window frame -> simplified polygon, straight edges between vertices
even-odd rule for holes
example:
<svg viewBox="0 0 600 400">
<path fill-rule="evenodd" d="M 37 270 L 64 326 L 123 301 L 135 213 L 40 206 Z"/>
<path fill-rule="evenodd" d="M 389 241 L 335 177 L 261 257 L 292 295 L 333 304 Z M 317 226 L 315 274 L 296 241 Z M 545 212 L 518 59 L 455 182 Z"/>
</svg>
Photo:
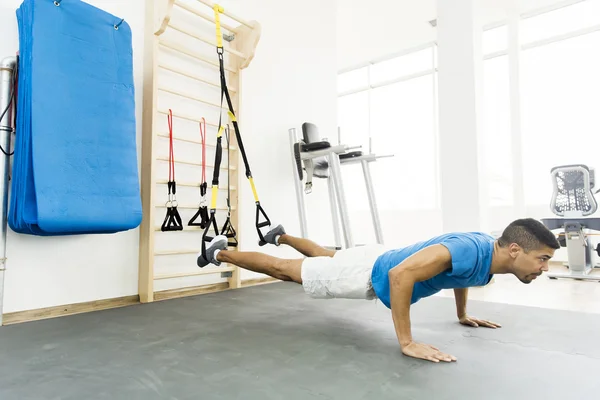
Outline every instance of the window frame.
<svg viewBox="0 0 600 400">
<path fill-rule="evenodd" d="M 400 83 L 427 76 L 431 76 L 433 83 L 433 94 L 431 115 L 433 119 L 433 125 L 434 159 L 435 183 L 433 189 L 435 197 L 433 208 L 423 208 L 426 210 L 441 210 L 441 188 L 439 166 L 439 152 L 438 119 L 437 111 L 438 107 L 437 74 L 437 42 L 433 41 L 376 59 L 348 68 L 338 71 L 338 82 L 341 75 L 348 74 L 367 67 L 367 80 L 366 84 L 358 85 L 354 88 L 349 90 L 338 90 L 337 98 L 339 108 L 339 100 L 345 97 L 362 92 L 368 92 L 368 107 L 367 111 L 369 120 L 367 132 L 369 145 L 368 152 L 372 151 L 371 143 L 373 138 L 371 118 L 372 112 L 372 105 L 371 96 L 374 90 Z M 373 82 L 372 75 L 372 68 L 381 64 L 395 60 L 400 60 L 404 57 L 409 57 L 421 52 L 427 52 L 431 53 L 431 63 L 429 68 L 419 69 L 385 80 Z M 408 209 L 402 208 L 401 211 L 408 211 L 413 209 Z"/>
</svg>

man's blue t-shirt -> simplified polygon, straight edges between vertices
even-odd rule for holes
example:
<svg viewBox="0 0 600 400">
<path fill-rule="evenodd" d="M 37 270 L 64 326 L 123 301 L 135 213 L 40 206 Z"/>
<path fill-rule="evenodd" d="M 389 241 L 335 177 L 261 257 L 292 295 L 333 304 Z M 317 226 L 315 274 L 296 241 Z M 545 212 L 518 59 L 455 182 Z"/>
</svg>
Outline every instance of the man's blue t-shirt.
<svg viewBox="0 0 600 400">
<path fill-rule="evenodd" d="M 490 272 L 495 239 L 491 236 L 481 232 L 468 232 L 466 233 L 451 233 L 438 236 L 426 241 L 421 242 L 399 249 L 387 251 L 376 260 L 372 273 L 372 284 L 377 297 L 390 309 L 390 290 L 388 272 L 413 254 L 431 245 L 440 244 L 445 246 L 451 254 L 452 260 L 452 268 L 447 270 L 436 276 L 425 281 L 415 283 L 411 300 L 412 305 L 422 298 L 430 296 L 443 289 L 466 288 L 476 286 L 484 286 L 492 279 Z"/>
</svg>

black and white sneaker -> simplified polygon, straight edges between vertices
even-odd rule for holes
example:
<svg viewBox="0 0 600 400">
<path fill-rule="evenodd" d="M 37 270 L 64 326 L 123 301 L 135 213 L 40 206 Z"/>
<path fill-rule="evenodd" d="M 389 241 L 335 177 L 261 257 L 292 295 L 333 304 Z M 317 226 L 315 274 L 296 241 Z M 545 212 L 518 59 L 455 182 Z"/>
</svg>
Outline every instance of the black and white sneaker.
<svg viewBox="0 0 600 400">
<path fill-rule="evenodd" d="M 268 232 L 268 233 L 264 235 L 265 242 L 271 244 L 278 246 L 279 246 L 279 242 L 278 241 L 280 236 L 286 233 L 284 227 L 280 224 L 279 224 Z"/>
<path fill-rule="evenodd" d="M 228 240 L 226 236 L 222 235 L 218 235 L 210 242 L 206 248 L 206 254 L 207 260 L 203 257 L 201 251 L 197 256 L 197 265 L 202 268 L 206 266 L 211 263 L 220 267 L 221 263 L 216 258 L 216 254 L 217 250 L 222 250 L 227 249 L 228 244 Z"/>
</svg>

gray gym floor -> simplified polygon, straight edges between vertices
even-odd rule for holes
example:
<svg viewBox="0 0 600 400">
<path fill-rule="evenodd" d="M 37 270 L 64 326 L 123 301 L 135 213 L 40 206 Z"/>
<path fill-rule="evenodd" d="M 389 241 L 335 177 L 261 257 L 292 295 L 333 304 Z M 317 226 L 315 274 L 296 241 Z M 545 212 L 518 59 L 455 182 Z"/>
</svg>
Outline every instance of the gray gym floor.
<svg viewBox="0 0 600 400">
<path fill-rule="evenodd" d="M 436 346 L 456 356 L 459 362 L 435 364 L 401 356 L 390 313 L 381 303 L 343 300 L 322 301 L 306 298 L 300 286 L 290 283 L 278 283 L 268 285 L 10 326 L 0 327 L 0 400 L 53 399 L 359 399 L 487 399 L 597 399 L 600 392 L 600 315 L 577 313 L 470 301 L 470 314 L 502 323 L 503 327 L 497 330 L 467 328 L 456 323 L 453 298 L 428 298 L 412 308 L 413 334 L 416 339 Z"/>
</svg>

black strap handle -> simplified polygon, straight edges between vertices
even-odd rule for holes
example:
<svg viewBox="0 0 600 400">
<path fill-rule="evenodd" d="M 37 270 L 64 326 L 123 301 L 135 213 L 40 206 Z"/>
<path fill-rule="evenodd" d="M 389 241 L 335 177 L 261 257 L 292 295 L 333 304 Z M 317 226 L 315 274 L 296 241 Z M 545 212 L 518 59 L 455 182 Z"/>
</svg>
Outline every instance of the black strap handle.
<svg viewBox="0 0 600 400">
<path fill-rule="evenodd" d="M 266 227 L 271 225 L 271 221 L 262 207 L 259 203 L 257 203 L 256 216 L 256 227 L 259 237 L 259 246 L 263 246 L 267 244 L 261 231 L 260 228 Z M 265 220 L 264 222 L 260 222 L 260 219 L 261 215 L 264 216 Z"/>
<path fill-rule="evenodd" d="M 183 230 L 182 220 L 176 206 L 168 206 L 165 218 L 161 227 L 161 231 L 165 232 L 166 231 L 179 231 Z"/>
</svg>

